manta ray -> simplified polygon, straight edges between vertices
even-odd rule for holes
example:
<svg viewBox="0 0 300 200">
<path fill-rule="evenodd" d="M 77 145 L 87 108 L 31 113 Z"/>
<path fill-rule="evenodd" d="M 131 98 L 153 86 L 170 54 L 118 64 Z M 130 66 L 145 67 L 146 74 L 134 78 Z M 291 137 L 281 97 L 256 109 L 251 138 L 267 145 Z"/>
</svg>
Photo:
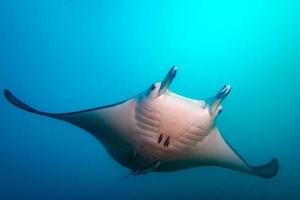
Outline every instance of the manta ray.
<svg viewBox="0 0 300 200">
<path fill-rule="evenodd" d="M 125 167 L 129 168 L 132 175 L 146 174 L 150 172 L 168 172 L 203 166 L 217 166 L 230 169 L 265 178 L 270 178 L 277 174 L 279 166 L 278 160 L 274 158 L 269 162 L 263 165 L 257 166 L 251 166 L 236 152 L 222 136 L 216 125 L 216 119 L 222 110 L 221 103 L 231 90 L 231 85 L 226 85 L 214 96 L 205 100 L 197 100 L 188 98 L 174 93 L 169 90 L 169 87 L 176 74 L 179 67 L 173 66 L 162 81 L 153 84 L 144 91 L 133 97 L 124 101 L 118 103 L 75 112 L 61 113 L 53 113 L 43 112 L 33 108 L 20 101 L 8 90 L 4 90 L 4 94 L 7 100 L 16 106 L 22 109 L 33 113 L 60 120 L 70 123 L 86 131 L 94 136 L 105 148 L 112 158 Z"/>
</svg>

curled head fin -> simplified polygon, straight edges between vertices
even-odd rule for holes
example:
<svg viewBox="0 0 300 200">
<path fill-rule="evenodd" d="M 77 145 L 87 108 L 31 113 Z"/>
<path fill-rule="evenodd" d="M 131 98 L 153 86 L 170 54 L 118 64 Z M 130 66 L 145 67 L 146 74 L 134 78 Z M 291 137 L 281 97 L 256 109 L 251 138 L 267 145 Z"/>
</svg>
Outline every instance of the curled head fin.
<svg viewBox="0 0 300 200">
<path fill-rule="evenodd" d="M 178 68 L 177 66 L 173 66 L 169 71 L 162 82 L 161 82 L 159 90 L 157 96 L 159 96 L 166 92 L 174 78 L 175 78 Z"/>
<path fill-rule="evenodd" d="M 221 104 L 222 102 L 227 96 L 230 92 L 231 90 L 231 86 L 228 84 L 226 84 L 216 95 L 211 98 L 210 97 L 207 101 L 209 109 L 211 115 L 215 117 L 216 116 L 222 111 L 222 107 Z"/>
</svg>

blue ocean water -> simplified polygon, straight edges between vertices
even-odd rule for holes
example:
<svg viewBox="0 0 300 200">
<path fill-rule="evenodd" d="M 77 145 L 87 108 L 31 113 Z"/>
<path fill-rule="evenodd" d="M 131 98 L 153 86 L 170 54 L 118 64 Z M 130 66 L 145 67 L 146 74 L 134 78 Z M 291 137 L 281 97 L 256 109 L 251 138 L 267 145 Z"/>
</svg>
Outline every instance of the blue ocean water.
<svg viewBox="0 0 300 200">
<path fill-rule="evenodd" d="M 251 164 L 263 164 L 275 156 L 280 162 L 280 172 L 272 179 L 264 179 L 217 167 L 196 168 L 172 173 L 151 173 L 145 176 L 134 176 L 121 181 L 118 179 L 127 174 L 128 170 L 123 168 L 110 157 L 96 139 L 82 130 L 63 122 L 31 114 L 14 107 L 1 96 L 0 104 L 0 199 L 124 199 L 203 199 L 207 200 L 224 199 L 300 199 L 300 144 L 299 106 L 300 98 L 300 1 L 293 0 L 215 1 L 158 1 L 124 1 L 120 0 L 104 1 L 77 1 L 61 0 L 37 1 L 31 0 L 23 1 L 0 1 L 0 87 L 9 89 L 21 99 L 39 109 L 54 112 L 69 112 L 114 103 L 132 96 L 149 87 L 153 82 L 160 81 L 171 66 L 175 64 L 179 66 L 178 74 L 171 87 L 174 92 L 193 98 L 202 98 L 214 95 L 225 83 L 232 84 L 232 91 L 223 104 L 224 110 L 217 122 L 224 138 Z"/>
</svg>

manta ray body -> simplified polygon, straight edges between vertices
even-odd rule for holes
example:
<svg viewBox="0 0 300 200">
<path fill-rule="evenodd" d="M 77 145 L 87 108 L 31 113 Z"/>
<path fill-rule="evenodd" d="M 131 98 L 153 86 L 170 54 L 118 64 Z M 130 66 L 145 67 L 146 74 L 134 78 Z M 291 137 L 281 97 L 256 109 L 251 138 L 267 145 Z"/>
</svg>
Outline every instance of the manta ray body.
<svg viewBox="0 0 300 200">
<path fill-rule="evenodd" d="M 226 84 L 216 95 L 206 100 L 197 100 L 191 99 L 175 94 L 168 89 L 177 72 L 177 67 L 173 66 L 162 81 L 153 84 L 143 92 L 129 99 L 119 103 L 76 112 L 64 113 L 52 113 L 42 112 L 31 107 L 20 101 L 9 90 L 4 90 L 4 95 L 11 103 L 20 108 L 33 113 L 65 121 L 83 129 L 91 134 L 100 141 L 111 156 L 122 165 L 130 169 L 132 175 L 145 174 L 149 172 L 165 172 L 178 170 L 201 166 L 218 166 L 227 168 L 266 178 L 273 177 L 278 171 L 278 159 L 273 159 L 265 165 L 257 166 L 251 166 L 224 140 L 216 126 L 215 120 L 222 110 L 221 104 L 232 88 Z"/>
</svg>

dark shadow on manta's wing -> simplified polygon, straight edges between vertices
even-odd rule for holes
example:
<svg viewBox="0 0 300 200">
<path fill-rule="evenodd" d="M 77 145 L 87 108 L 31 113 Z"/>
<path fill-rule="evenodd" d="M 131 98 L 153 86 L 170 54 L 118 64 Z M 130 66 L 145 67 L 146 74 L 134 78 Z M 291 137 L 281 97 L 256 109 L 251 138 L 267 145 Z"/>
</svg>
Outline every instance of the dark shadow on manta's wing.
<svg viewBox="0 0 300 200">
<path fill-rule="evenodd" d="M 5 89 L 4 91 L 4 95 L 7 100 L 11 103 L 17 107 L 18 107 L 29 112 L 54 118 L 61 119 L 59 118 L 67 115 L 71 115 L 80 113 L 87 112 L 110 107 L 121 104 L 122 103 L 126 101 L 128 101 L 127 100 L 117 103 L 109 105 L 88 109 L 83 110 L 74 112 L 60 113 L 53 113 L 43 112 L 33 108 L 27 105 L 15 97 L 9 90 Z"/>
</svg>

